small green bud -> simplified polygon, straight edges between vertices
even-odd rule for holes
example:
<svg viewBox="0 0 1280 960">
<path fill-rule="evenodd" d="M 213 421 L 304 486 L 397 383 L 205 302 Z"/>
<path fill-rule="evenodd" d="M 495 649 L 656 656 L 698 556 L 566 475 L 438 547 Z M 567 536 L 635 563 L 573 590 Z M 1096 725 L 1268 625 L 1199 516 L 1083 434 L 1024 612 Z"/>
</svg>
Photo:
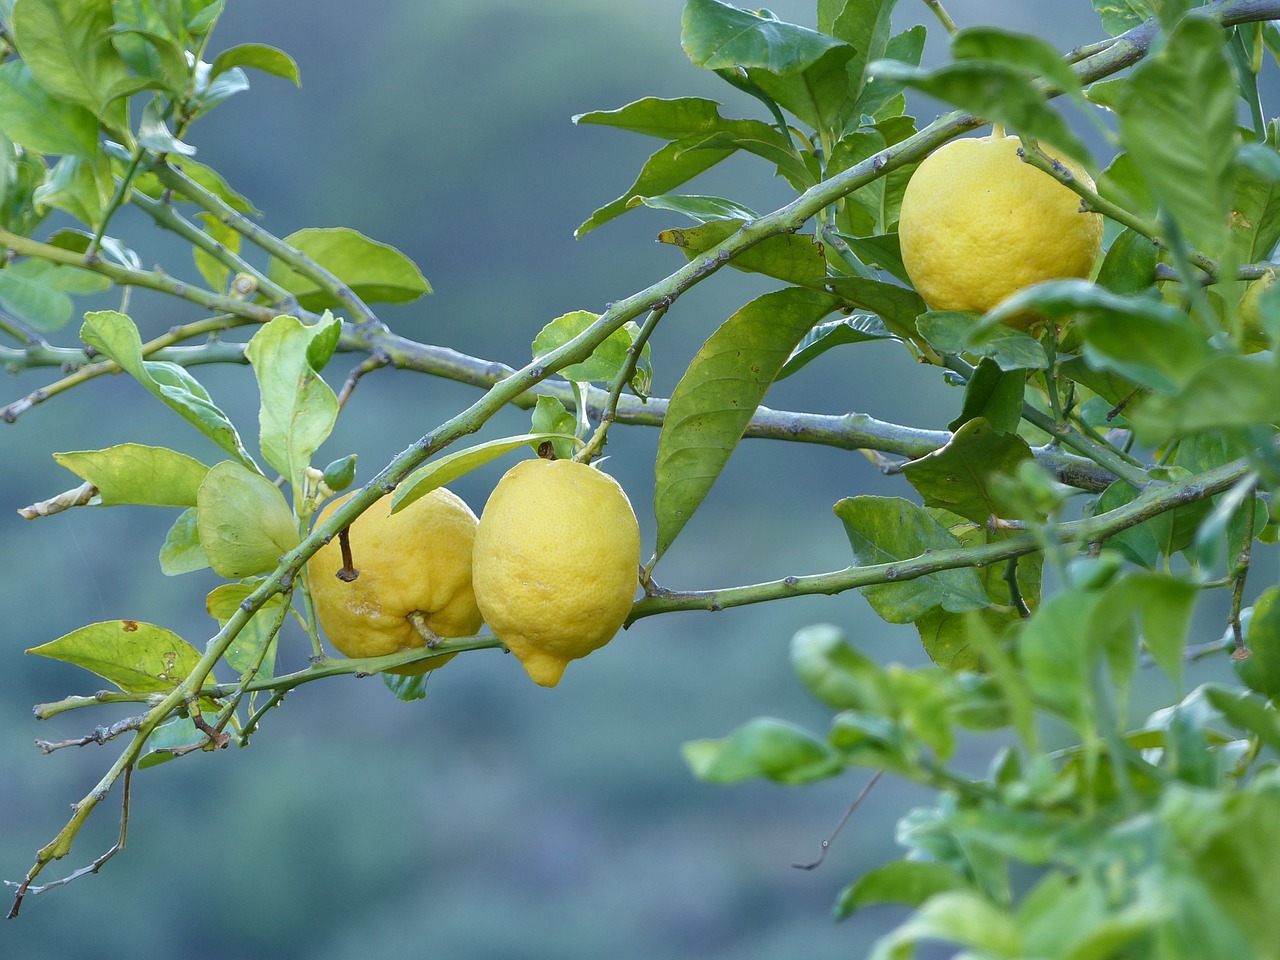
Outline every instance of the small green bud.
<svg viewBox="0 0 1280 960">
<path fill-rule="evenodd" d="M 355 476 L 356 460 L 355 454 L 333 461 L 324 469 L 323 480 L 330 490 L 337 492 L 344 490 L 353 482 Z"/>
</svg>

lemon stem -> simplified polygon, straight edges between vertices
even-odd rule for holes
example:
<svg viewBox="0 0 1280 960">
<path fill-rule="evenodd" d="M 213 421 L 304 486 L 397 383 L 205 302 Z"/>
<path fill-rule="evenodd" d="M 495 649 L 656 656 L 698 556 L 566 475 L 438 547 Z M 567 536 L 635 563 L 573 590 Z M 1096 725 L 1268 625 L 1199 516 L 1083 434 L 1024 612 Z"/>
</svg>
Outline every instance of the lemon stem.
<svg viewBox="0 0 1280 960">
<path fill-rule="evenodd" d="M 428 624 L 427 616 L 423 611 L 415 610 L 407 614 L 407 618 L 415 630 L 423 639 L 427 647 L 433 649 L 439 646 L 443 641 L 442 637 L 433 631 Z"/>
<path fill-rule="evenodd" d="M 352 582 L 359 577 L 359 571 L 354 568 L 352 552 L 350 541 L 349 528 L 344 528 L 338 533 L 339 543 L 343 564 L 342 568 L 336 573 L 337 578 L 345 582 Z"/>
<path fill-rule="evenodd" d="M 933 12 L 949 35 L 954 35 L 957 31 L 957 27 L 954 21 L 942 5 L 941 0 L 925 0 L 926 4 Z"/>
<path fill-rule="evenodd" d="M 1003 124 L 995 123 L 992 127 L 992 136 L 996 139 L 1002 139 L 1006 137 L 1006 131 Z"/>
</svg>

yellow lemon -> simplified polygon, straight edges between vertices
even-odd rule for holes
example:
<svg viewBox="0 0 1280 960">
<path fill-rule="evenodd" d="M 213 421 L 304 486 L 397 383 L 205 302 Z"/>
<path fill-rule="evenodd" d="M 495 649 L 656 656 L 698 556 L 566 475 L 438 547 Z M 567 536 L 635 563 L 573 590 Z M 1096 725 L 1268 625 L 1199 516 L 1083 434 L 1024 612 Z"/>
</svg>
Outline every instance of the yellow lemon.
<svg viewBox="0 0 1280 960">
<path fill-rule="evenodd" d="M 475 539 L 473 570 L 476 598 L 486 623 L 522 664 L 532 680 L 543 686 L 556 686 L 568 662 L 586 655 L 611 641 L 627 617 L 637 590 L 640 546 L 638 523 L 627 496 L 615 479 L 587 465 L 572 460 L 524 460 L 506 473 L 493 491 L 481 515 Z"/>
<path fill-rule="evenodd" d="M 1040 281 L 1088 276 L 1100 251 L 1104 219 L 1098 213 L 1080 213 L 1080 198 L 1056 179 L 1020 159 L 1018 137 L 991 137 L 952 140 L 924 159 L 910 178 L 901 203 L 899 234 L 903 263 L 914 285 L 929 306 L 936 310 L 966 310 L 984 313 L 1015 292 Z M 1059 158 L 1071 175 L 1092 188 L 1093 180 L 1076 163 Z"/>
<path fill-rule="evenodd" d="M 472 590 L 471 559 L 477 519 L 465 502 L 448 490 L 440 487 L 392 515 L 388 497 L 376 502 L 353 522 L 348 530 L 353 566 L 359 575 L 348 582 L 336 576 L 344 566 L 338 536 L 322 548 L 308 561 L 308 581 L 320 626 L 334 647 L 346 656 L 356 658 L 380 656 L 423 646 L 427 641 L 413 623 L 415 618 L 438 637 L 474 636 L 483 622 Z M 444 664 L 450 657 L 440 657 L 387 672 L 416 675 Z M 352 493 L 326 504 L 316 523 L 323 523 Z"/>
</svg>

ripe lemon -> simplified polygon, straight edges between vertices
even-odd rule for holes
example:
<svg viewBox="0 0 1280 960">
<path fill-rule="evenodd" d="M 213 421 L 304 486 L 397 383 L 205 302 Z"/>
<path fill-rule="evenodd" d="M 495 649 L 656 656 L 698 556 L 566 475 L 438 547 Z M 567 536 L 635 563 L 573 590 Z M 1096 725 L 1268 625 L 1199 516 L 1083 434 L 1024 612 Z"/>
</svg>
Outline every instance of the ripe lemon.
<svg viewBox="0 0 1280 960">
<path fill-rule="evenodd" d="M 471 636 L 479 630 L 482 621 L 472 588 L 471 559 L 477 519 L 466 503 L 447 489 L 439 488 L 391 515 L 389 498 L 376 502 L 350 525 L 349 534 L 353 565 L 359 575 L 349 583 L 336 576 L 344 564 L 337 536 L 308 560 L 308 582 L 321 628 L 335 648 L 350 658 L 380 656 L 423 646 L 426 641 L 410 620 L 410 614 L 420 614 L 429 630 L 442 637 Z M 416 675 L 441 665 L 451 657 L 440 657 L 387 672 Z M 323 523 L 352 493 L 326 504 L 316 523 Z"/>
<path fill-rule="evenodd" d="M 615 479 L 587 465 L 572 460 L 525 460 L 510 469 L 495 487 L 482 513 L 476 535 L 473 570 L 476 598 L 486 623 L 522 664 L 532 680 L 543 686 L 556 686 L 568 662 L 586 655 L 610 641 L 628 616 L 637 589 L 640 545 L 638 523 L 627 496 Z"/>
<path fill-rule="evenodd" d="M 1043 280 L 1088 276 L 1100 251 L 1104 219 L 1098 213 L 1080 213 L 1080 198 L 1052 176 L 1020 160 L 1018 137 L 988 137 L 953 140 L 922 160 L 908 183 L 901 203 L 899 234 L 903 263 L 920 296 L 935 310 L 966 310 L 984 313 L 1015 292 Z M 1059 158 L 1071 175 L 1092 188 L 1093 180 L 1075 162 Z"/>
</svg>

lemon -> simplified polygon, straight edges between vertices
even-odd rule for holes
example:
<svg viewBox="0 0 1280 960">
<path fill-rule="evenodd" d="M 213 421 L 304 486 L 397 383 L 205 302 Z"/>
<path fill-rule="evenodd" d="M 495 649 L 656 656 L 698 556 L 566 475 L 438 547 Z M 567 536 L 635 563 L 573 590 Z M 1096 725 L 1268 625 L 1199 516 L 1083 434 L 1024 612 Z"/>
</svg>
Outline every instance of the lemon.
<svg viewBox="0 0 1280 960">
<path fill-rule="evenodd" d="M 585 464 L 567 460 L 524 460 L 506 473 L 494 489 L 483 510 L 476 535 L 473 570 L 476 598 L 487 625 L 519 660 L 532 680 L 543 686 L 556 686 L 570 660 L 586 656 L 612 639 L 628 616 L 637 589 L 640 545 L 637 520 L 625 493 L 615 479 Z"/>
<path fill-rule="evenodd" d="M 1080 213 L 1080 198 L 1050 175 L 1022 161 L 1018 155 L 1020 140 L 1014 136 L 955 139 L 922 160 L 908 183 L 901 204 L 899 234 L 903 264 L 917 290 L 932 309 L 985 312 L 1023 288 L 1045 280 L 1088 276 L 1100 251 L 1104 219 L 1098 213 Z M 1059 158 L 1071 175 L 1092 188 L 1093 180 L 1074 162 Z"/>
<path fill-rule="evenodd" d="M 344 565 L 338 536 L 314 554 L 307 565 L 309 586 L 321 629 L 338 651 L 352 658 L 380 656 L 424 646 L 426 641 L 410 618 L 411 614 L 439 637 L 471 636 L 479 630 L 482 621 L 472 588 L 471 559 L 477 519 L 465 502 L 445 488 L 439 488 L 391 515 L 389 498 L 374 503 L 350 525 L 349 536 L 353 565 L 359 576 L 347 583 L 337 575 Z M 416 675 L 444 664 L 449 657 L 439 657 L 387 672 Z M 326 504 L 316 523 L 323 523 L 352 493 Z"/>
</svg>

